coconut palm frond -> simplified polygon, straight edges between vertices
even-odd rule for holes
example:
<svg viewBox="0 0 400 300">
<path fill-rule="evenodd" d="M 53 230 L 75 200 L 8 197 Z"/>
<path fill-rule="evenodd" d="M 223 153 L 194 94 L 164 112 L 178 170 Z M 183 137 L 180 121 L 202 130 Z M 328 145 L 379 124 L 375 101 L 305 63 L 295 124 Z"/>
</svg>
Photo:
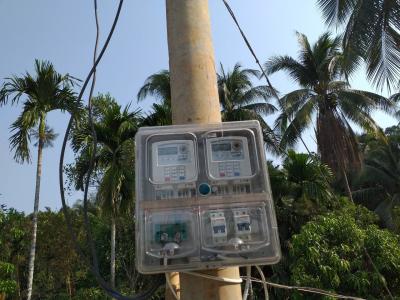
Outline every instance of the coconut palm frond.
<svg viewBox="0 0 400 300">
<path fill-rule="evenodd" d="M 54 130 L 47 125 L 45 125 L 44 134 L 42 134 L 42 140 L 44 149 L 45 148 L 49 147 L 53 147 L 53 143 L 54 141 L 58 136 L 58 134 L 54 132 Z M 34 129 L 30 131 L 30 134 L 36 141 L 34 145 L 36 148 L 39 144 L 39 141 L 40 135 L 39 131 Z"/>
<path fill-rule="evenodd" d="M 398 85 L 398 80 L 400 73 L 400 50 L 398 46 L 400 41 L 400 18 L 398 17 L 400 13 L 400 5 L 398 1 L 384 0 L 319 0 L 318 3 L 323 13 L 324 18 L 328 25 L 333 26 L 345 26 L 343 42 L 344 56 L 343 61 L 352 68 L 362 60 L 366 63 L 367 69 L 367 77 L 375 86 L 380 87 L 386 86 L 390 89 Z"/>
<path fill-rule="evenodd" d="M 170 102 L 171 100 L 170 74 L 168 70 L 164 70 L 152 75 L 147 78 L 144 84 L 140 89 L 137 95 L 137 100 L 140 101 L 144 100 L 146 97 L 151 96 L 155 97 L 158 101 L 166 101 Z"/>
<path fill-rule="evenodd" d="M 305 129 L 311 124 L 312 120 L 312 114 L 316 111 L 317 97 L 311 97 L 310 100 L 300 107 L 294 115 L 293 119 L 289 121 L 288 127 L 284 130 L 281 140 L 281 147 L 285 148 L 294 146 L 300 138 Z"/>
</svg>

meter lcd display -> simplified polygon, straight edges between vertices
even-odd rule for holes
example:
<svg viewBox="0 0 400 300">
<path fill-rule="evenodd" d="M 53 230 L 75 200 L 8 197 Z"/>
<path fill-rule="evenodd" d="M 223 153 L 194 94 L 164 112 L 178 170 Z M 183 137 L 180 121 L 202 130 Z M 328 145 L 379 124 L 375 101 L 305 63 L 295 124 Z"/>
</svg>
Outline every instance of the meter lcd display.
<svg viewBox="0 0 400 300">
<path fill-rule="evenodd" d="M 159 156 L 168 155 L 176 155 L 178 152 L 178 148 L 176 147 L 160 147 L 159 146 L 158 151 Z"/>
<path fill-rule="evenodd" d="M 229 141 L 227 142 L 215 142 L 211 144 L 212 154 L 212 160 L 215 161 L 226 161 L 239 160 L 243 160 L 244 158 L 243 148 L 241 143 L 236 141 Z M 232 147 L 232 143 L 234 144 Z"/>
<path fill-rule="evenodd" d="M 214 152 L 227 151 L 231 151 L 231 143 L 215 143 L 213 144 L 212 145 L 212 151 Z"/>
</svg>

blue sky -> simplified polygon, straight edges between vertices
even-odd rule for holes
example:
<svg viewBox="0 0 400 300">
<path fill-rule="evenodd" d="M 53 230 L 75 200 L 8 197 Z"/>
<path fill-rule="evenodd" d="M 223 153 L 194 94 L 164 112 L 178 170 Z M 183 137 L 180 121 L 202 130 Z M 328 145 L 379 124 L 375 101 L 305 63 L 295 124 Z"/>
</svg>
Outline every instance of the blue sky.
<svg viewBox="0 0 400 300">
<path fill-rule="evenodd" d="M 0 50 L 0 85 L 4 78 L 14 74 L 20 75 L 26 71 L 32 72 L 35 58 L 50 60 L 60 73 L 68 73 L 83 80 L 91 66 L 95 29 L 93 10 L 93 1 L 89 0 L 38 0 L 34 1 L 12 0 L 0 0 L 0 35 L 2 39 Z M 146 78 L 152 74 L 168 67 L 168 59 L 165 14 L 165 2 L 161 0 L 126 0 L 113 38 L 99 67 L 95 92 L 109 92 L 120 103 L 124 105 L 132 102 L 133 107 L 141 107 L 145 112 L 151 104 L 151 99 L 142 103 L 136 104 L 136 94 Z M 306 33 L 312 43 L 326 28 L 314 0 L 230 0 L 231 5 L 262 62 L 272 55 L 283 54 L 296 55 L 297 47 L 295 31 Z M 20 165 L 13 161 L 13 155 L 9 148 L 9 125 L 16 119 L 21 107 L 0 107 L 0 203 L 28 212 L 33 210 L 36 162 L 36 149 L 32 149 L 32 164 Z M 231 69 L 236 62 L 240 62 L 244 67 L 256 68 L 254 61 L 241 39 L 221 0 L 209 0 L 216 64 L 222 63 L 226 69 Z M 57 210 L 61 207 L 59 195 L 57 169 L 61 143 L 68 116 L 56 112 L 48 115 L 48 124 L 60 134 L 53 148 L 44 150 L 43 169 L 40 200 L 40 208 L 49 207 Z M 114 16 L 118 1 L 99 1 L 99 10 L 101 43 L 105 39 Z M 280 92 L 287 92 L 296 87 L 285 74 L 278 74 L 271 77 L 272 82 Z M 361 71 L 354 76 L 352 83 L 354 88 L 372 90 Z M 397 123 L 391 118 L 378 113 L 374 117 L 383 128 Z M 75 193 L 68 198 L 71 205 L 80 197 L 80 193 Z M 305 140 L 313 144 L 310 132 L 305 134 Z M 67 161 L 73 158 L 72 152 L 68 148 Z M 265 82 L 254 82 L 259 85 Z"/>
</svg>

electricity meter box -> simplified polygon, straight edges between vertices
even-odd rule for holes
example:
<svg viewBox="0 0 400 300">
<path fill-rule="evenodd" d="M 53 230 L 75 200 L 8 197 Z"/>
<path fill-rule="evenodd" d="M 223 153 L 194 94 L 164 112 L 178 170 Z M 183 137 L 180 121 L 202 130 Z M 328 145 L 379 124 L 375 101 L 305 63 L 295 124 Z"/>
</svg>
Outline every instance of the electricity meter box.
<svg viewBox="0 0 400 300">
<path fill-rule="evenodd" d="M 241 121 L 202 125 L 183 125 L 140 128 L 136 136 L 136 251 L 138 270 L 143 273 L 153 273 L 205 269 L 212 269 L 229 266 L 278 263 L 280 256 L 280 248 L 277 226 L 267 168 L 262 131 L 258 121 Z"/>
</svg>

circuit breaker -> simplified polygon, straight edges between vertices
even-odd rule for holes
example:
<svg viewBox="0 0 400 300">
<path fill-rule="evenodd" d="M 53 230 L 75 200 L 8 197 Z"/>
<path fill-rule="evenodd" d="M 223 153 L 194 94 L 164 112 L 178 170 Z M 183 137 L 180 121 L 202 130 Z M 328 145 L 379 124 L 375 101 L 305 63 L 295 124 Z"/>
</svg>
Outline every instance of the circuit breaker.
<svg viewBox="0 0 400 300">
<path fill-rule="evenodd" d="M 156 127 L 144 127 L 139 129 L 136 138 L 136 240 L 137 269 L 143 273 L 154 273 L 215 268 L 239 265 L 264 264 L 274 264 L 280 260 L 280 250 L 276 220 L 267 169 L 262 132 L 258 121 L 242 121 L 203 125 L 183 125 Z"/>
</svg>

